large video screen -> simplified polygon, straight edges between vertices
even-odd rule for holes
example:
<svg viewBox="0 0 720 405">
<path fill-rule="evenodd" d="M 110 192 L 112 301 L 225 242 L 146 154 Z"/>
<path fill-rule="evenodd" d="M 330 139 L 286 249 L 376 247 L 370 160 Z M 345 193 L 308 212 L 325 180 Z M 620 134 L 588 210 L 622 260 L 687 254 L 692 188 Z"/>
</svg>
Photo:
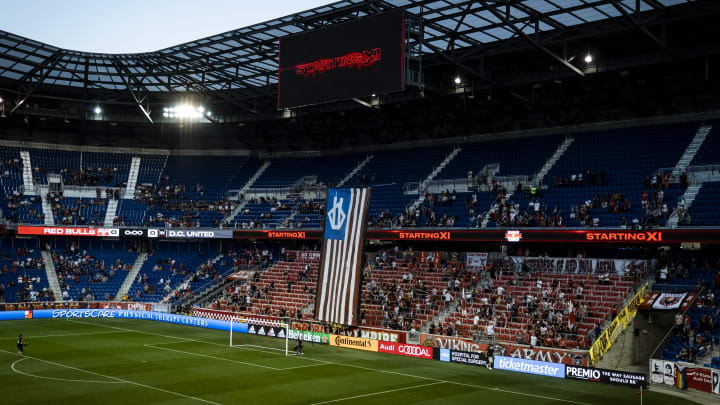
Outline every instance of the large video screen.
<svg viewBox="0 0 720 405">
<path fill-rule="evenodd" d="M 281 39 L 279 46 L 278 108 L 282 109 L 366 96 L 374 94 L 383 94 L 404 90 L 404 10 L 394 10 L 389 12 L 315 30 Z"/>
</svg>

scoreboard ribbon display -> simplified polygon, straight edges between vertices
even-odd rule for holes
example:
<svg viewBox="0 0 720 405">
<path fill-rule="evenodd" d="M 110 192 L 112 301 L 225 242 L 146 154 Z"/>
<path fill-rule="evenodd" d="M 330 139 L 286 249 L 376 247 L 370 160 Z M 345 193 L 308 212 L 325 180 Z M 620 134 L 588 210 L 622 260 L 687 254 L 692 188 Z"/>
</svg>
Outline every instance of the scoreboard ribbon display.
<svg viewBox="0 0 720 405">
<path fill-rule="evenodd" d="M 404 90 L 404 10 L 395 10 L 279 39 L 278 109 L 282 109 L 333 101 L 400 91 Z"/>
</svg>

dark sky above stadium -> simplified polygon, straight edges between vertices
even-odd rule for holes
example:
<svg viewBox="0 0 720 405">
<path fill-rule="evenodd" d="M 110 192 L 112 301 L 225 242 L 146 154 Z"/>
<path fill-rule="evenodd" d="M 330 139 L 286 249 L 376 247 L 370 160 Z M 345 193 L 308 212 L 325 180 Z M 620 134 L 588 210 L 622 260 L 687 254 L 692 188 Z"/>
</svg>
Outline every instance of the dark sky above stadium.
<svg viewBox="0 0 720 405">
<path fill-rule="evenodd" d="M 23 0 L 3 2 L 0 14 L 0 29 L 63 48 L 87 52 L 124 53 L 154 51 L 171 46 L 302 11 L 333 2 L 329 0 L 208 0 L 203 1 L 173 0 L 122 0 L 118 1 L 88 0 Z"/>
</svg>

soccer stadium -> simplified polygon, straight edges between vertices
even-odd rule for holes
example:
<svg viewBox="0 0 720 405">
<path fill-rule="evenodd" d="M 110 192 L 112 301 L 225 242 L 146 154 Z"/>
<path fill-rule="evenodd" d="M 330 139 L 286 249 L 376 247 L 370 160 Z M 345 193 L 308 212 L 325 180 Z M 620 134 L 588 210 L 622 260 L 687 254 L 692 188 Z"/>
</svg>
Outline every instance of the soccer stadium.
<svg viewBox="0 0 720 405">
<path fill-rule="evenodd" d="M 128 53 L 83 51 L 0 28 L 0 340 L 0 396 L 2 404 L 508 404 L 720 404 L 720 56 L 719 0 L 340 0 L 298 12 L 275 8 L 276 17 L 160 49 Z"/>
</svg>

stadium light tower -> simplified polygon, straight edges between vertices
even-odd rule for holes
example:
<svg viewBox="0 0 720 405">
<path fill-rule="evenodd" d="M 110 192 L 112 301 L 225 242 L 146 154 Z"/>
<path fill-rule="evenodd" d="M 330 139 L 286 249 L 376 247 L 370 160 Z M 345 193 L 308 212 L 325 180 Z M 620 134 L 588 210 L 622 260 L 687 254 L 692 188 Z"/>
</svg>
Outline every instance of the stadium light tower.
<svg viewBox="0 0 720 405">
<path fill-rule="evenodd" d="M 460 77 L 458 76 L 456 76 L 454 80 L 454 82 L 456 85 L 460 85 L 461 83 L 462 82 Z"/>
<path fill-rule="evenodd" d="M 102 112 L 102 110 L 100 106 L 99 105 L 95 107 L 94 110 L 93 110 L 96 115 L 100 115 Z"/>
<path fill-rule="evenodd" d="M 589 64 L 590 63 L 593 61 L 593 58 L 591 54 L 589 53 L 585 56 L 584 61 Z"/>
</svg>

